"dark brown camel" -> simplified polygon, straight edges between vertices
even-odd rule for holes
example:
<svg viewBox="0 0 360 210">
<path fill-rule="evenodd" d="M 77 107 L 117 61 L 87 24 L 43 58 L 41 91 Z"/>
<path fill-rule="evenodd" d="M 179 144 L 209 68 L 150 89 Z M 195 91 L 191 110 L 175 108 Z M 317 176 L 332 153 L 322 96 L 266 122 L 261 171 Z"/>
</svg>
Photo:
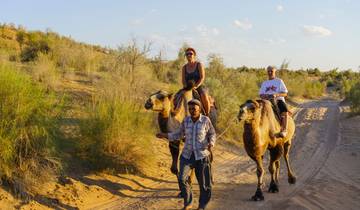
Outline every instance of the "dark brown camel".
<svg viewBox="0 0 360 210">
<path fill-rule="evenodd" d="M 278 178 L 280 170 L 280 161 L 281 155 L 283 155 L 288 169 L 288 182 L 291 184 L 295 184 L 296 178 L 290 167 L 289 158 L 289 152 L 291 145 L 291 141 L 295 131 L 295 124 L 293 119 L 289 116 L 288 125 L 288 130 L 287 135 L 283 138 L 279 137 L 278 133 L 280 130 L 280 123 L 276 118 L 270 102 L 266 100 L 249 100 L 240 106 L 240 110 L 238 116 L 239 121 L 244 121 L 244 131 L 243 136 L 244 146 L 247 153 L 257 164 L 257 174 L 258 180 L 257 189 L 254 196 L 251 199 L 255 201 L 264 200 L 262 190 L 264 170 L 263 167 L 263 156 L 268 149 L 270 153 L 270 158 L 269 171 L 271 174 L 271 182 L 268 191 L 272 193 L 279 192 L 278 182 Z"/>
</svg>

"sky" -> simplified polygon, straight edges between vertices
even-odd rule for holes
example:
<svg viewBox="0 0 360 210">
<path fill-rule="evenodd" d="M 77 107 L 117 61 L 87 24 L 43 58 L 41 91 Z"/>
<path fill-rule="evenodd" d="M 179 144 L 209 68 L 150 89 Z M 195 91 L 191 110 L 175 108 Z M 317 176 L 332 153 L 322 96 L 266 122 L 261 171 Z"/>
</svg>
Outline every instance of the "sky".
<svg viewBox="0 0 360 210">
<path fill-rule="evenodd" d="M 60 0 L 56 1 L 46 0 L 0 0 L 0 23 L 11 23 L 24 26 L 28 30 L 50 30 L 78 41 L 114 48 L 128 43 L 135 38 L 139 44 L 151 43 L 151 51 L 148 56 L 155 56 L 161 51 L 166 59 L 175 59 L 180 48 L 186 43 L 197 50 L 198 59 L 206 64 L 209 54 L 216 54 L 222 57 L 226 66 L 231 67 L 239 67 L 244 65 L 250 67 L 264 67 L 270 65 L 280 66 L 285 59 L 289 63 L 289 69 L 312 68 L 318 68 L 322 70 L 328 70 L 336 68 L 360 71 L 360 0 L 209 0 L 184 0 L 180 1 L 162 0 Z"/>
</svg>

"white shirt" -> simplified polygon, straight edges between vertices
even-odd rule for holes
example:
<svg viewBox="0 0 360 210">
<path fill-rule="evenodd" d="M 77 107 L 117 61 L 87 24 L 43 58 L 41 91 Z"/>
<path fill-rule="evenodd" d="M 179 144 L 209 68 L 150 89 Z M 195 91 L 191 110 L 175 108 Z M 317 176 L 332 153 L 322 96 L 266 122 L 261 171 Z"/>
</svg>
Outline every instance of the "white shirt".
<svg viewBox="0 0 360 210">
<path fill-rule="evenodd" d="M 284 83 L 281 79 L 277 78 L 275 78 L 271 80 L 267 80 L 262 83 L 259 93 L 260 95 L 263 94 L 268 94 L 270 95 L 282 93 L 288 93 L 288 91 Z M 285 101 L 284 97 L 280 96 L 276 97 L 276 100 L 281 100 L 285 102 Z"/>
</svg>

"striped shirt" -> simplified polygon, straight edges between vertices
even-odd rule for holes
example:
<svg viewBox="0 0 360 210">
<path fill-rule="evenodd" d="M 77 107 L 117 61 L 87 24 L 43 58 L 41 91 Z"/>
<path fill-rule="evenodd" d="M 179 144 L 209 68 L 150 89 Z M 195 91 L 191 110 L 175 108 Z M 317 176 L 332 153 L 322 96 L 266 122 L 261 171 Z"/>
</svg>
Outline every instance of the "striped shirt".
<svg viewBox="0 0 360 210">
<path fill-rule="evenodd" d="M 185 142 L 182 153 L 182 156 L 187 159 L 190 159 L 192 153 L 194 153 L 196 161 L 204 158 L 210 154 L 208 150 L 208 146 L 210 143 L 213 147 L 215 145 L 216 137 L 215 130 L 209 118 L 201 114 L 199 119 L 194 123 L 190 116 L 186 117 L 181 124 L 179 129 L 173 132 L 168 134 L 169 141 L 174 141 L 179 140 L 185 137 Z"/>
</svg>

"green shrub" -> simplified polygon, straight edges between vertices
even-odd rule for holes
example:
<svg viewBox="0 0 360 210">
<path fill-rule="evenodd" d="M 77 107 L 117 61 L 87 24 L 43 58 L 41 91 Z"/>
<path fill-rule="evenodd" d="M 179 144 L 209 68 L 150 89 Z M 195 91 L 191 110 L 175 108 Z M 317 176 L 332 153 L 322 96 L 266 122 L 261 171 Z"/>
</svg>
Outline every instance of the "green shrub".
<svg viewBox="0 0 360 210">
<path fill-rule="evenodd" d="M 55 155 L 56 155 L 55 138 L 57 131 L 57 120 L 61 110 L 60 104 L 52 94 L 46 93 L 44 89 L 37 85 L 33 84 L 30 77 L 18 71 L 13 66 L 9 66 L 0 65 L 0 177 L 4 180 L 11 183 L 15 190 L 19 193 L 36 190 L 39 185 L 44 182 L 53 179 L 61 166 Z"/>
<path fill-rule="evenodd" d="M 153 160 L 152 155 L 152 145 L 150 141 L 153 137 L 154 130 L 152 126 L 152 117 L 151 113 L 144 113 L 143 104 L 135 103 L 129 100 L 123 100 L 122 91 L 116 88 L 116 85 L 107 82 L 98 93 L 94 95 L 91 102 L 87 108 L 88 114 L 88 118 L 84 120 L 80 123 L 80 128 L 82 137 L 77 146 L 80 158 L 88 162 L 93 169 L 98 169 L 113 168 L 123 172 L 144 172 L 149 164 Z"/>
<path fill-rule="evenodd" d="M 360 114 L 360 82 L 357 82 L 356 84 L 351 87 L 349 93 L 348 91 L 347 96 L 346 98 L 350 101 L 351 105 L 351 109 L 353 113 L 358 114 Z"/>
</svg>

